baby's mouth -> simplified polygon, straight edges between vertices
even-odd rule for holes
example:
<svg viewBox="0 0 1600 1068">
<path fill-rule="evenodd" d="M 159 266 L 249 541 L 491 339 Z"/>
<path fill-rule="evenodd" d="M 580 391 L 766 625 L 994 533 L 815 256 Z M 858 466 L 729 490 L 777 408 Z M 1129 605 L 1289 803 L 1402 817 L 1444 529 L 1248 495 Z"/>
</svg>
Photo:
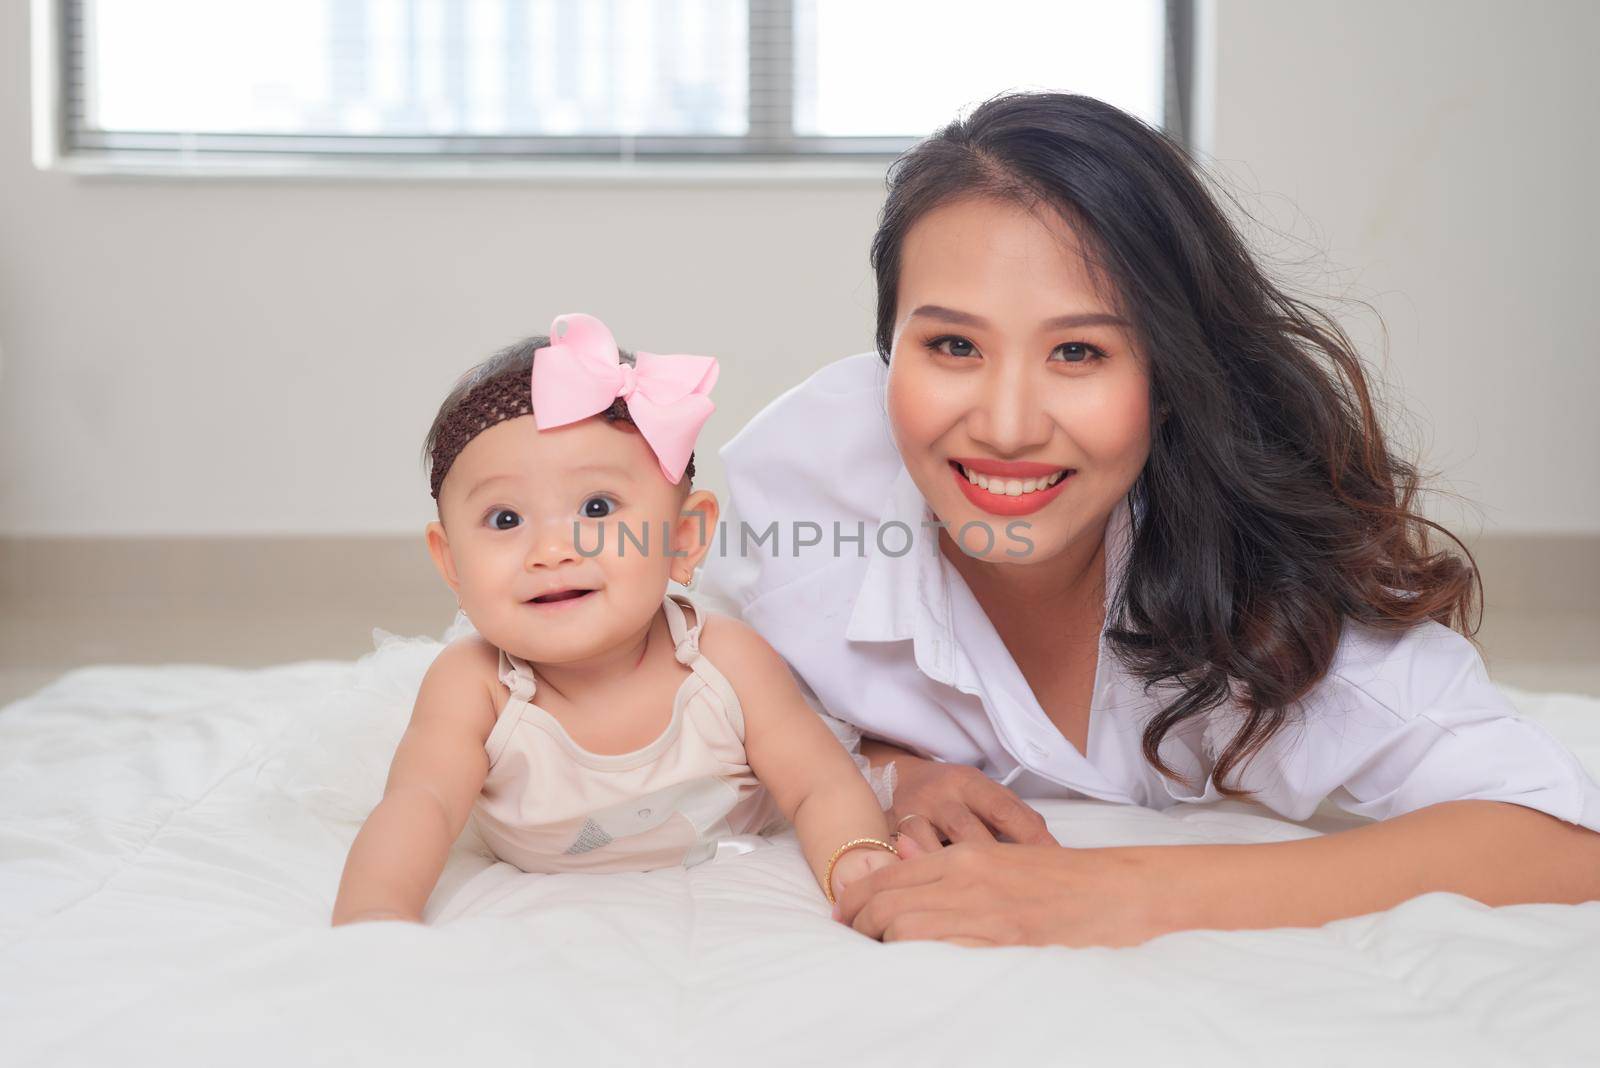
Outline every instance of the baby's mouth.
<svg viewBox="0 0 1600 1068">
<path fill-rule="evenodd" d="M 546 604 L 574 600 L 588 595 L 596 591 L 589 589 L 578 589 L 574 588 L 554 591 L 534 597 L 527 603 Z"/>
</svg>

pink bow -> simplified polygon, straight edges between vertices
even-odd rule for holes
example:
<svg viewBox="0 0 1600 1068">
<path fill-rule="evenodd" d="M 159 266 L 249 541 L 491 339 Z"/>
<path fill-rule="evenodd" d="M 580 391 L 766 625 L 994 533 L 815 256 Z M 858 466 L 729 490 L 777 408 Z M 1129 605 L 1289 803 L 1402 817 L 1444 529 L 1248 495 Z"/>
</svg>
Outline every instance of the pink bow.
<svg viewBox="0 0 1600 1068">
<path fill-rule="evenodd" d="M 699 431 L 715 407 L 707 395 L 718 377 L 719 367 L 714 357 L 636 352 L 634 367 L 621 363 L 613 335 L 599 319 L 578 312 L 557 317 L 551 326 L 551 346 L 535 354 L 531 378 L 531 400 L 537 428 L 544 430 L 572 423 L 605 411 L 617 397 L 624 399 L 633 422 L 656 455 L 665 478 L 675 485 L 681 480 Z"/>
</svg>

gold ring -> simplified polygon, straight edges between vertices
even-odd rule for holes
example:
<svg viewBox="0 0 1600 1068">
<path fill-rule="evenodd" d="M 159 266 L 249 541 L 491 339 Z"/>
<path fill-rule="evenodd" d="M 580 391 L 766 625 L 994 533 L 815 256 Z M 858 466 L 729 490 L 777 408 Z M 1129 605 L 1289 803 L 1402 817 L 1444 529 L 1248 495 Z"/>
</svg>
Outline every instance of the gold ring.
<svg viewBox="0 0 1600 1068">
<path fill-rule="evenodd" d="M 926 818 L 917 813 L 910 813 L 900 818 L 900 819 L 896 824 L 896 832 L 908 820 L 912 818 Z"/>
</svg>

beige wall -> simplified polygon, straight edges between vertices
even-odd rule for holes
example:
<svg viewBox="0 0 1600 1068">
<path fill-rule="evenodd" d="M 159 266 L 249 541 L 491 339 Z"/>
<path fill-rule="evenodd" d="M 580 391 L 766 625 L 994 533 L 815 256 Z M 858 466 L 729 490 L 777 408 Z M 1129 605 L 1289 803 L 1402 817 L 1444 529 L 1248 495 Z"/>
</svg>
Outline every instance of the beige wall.
<svg viewBox="0 0 1600 1068">
<path fill-rule="evenodd" d="M 545 326 L 553 312 L 584 309 L 606 317 L 626 343 L 720 354 L 728 363 L 702 450 L 707 456 L 768 399 L 828 360 L 869 347 L 873 294 L 865 255 L 882 184 L 564 185 L 503 182 L 161 180 L 95 179 L 35 170 L 29 157 L 28 28 L 22 3 L 0 6 L 0 535 L 94 535 L 391 533 L 417 531 L 430 513 L 416 453 L 435 404 L 459 370 L 497 345 Z M 1212 149 L 1256 215 L 1330 253 L 1326 271 L 1298 276 L 1325 291 L 1370 298 L 1391 331 L 1385 372 L 1414 411 L 1415 438 L 1457 491 L 1478 499 L 1493 531 L 1600 533 L 1600 424 L 1588 414 L 1600 390 L 1600 313 L 1592 294 L 1600 215 L 1588 197 L 1600 159 L 1593 118 L 1600 96 L 1580 51 L 1600 36 L 1600 6 L 1584 2 L 1466 3 L 1449 0 L 1218 0 Z M 1353 329 L 1370 339 L 1371 321 L 1354 317 Z"/>
<path fill-rule="evenodd" d="M 1387 352 L 1373 318 L 1349 306 L 1350 322 L 1412 413 L 1407 435 L 1454 491 L 1478 503 L 1461 526 L 1495 532 L 1600 533 L 1600 422 L 1592 413 L 1600 392 L 1600 302 L 1596 298 L 1600 171 L 1600 86 L 1590 54 L 1600 37 L 1600 5 L 1586 0 L 1221 0 L 1216 46 L 1215 152 L 1258 216 L 1311 245 L 1281 244 L 1288 260 L 1321 251 L 1323 259 L 1295 272 L 1322 292 L 1370 301 L 1388 329 Z M 1449 520 L 1462 510 L 1442 500 L 1435 511 Z"/>
</svg>

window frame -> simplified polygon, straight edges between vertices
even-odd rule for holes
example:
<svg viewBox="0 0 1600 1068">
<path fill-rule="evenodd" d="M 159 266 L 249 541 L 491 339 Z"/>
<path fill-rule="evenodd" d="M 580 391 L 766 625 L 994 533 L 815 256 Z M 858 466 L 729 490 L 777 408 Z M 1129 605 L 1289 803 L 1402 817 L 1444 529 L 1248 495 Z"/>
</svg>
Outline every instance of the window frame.
<svg viewBox="0 0 1600 1068">
<path fill-rule="evenodd" d="M 749 0 L 749 133 L 737 136 L 336 135 L 139 132 L 88 130 L 83 124 L 85 79 L 79 47 L 83 0 L 33 0 L 35 159 L 39 167 L 82 172 L 273 176 L 324 175 L 575 177 L 598 179 L 643 174 L 701 179 L 759 174 L 813 178 L 881 177 L 887 164 L 919 140 L 914 137 L 811 137 L 792 133 L 793 0 Z M 1165 0 L 1164 127 L 1180 143 L 1190 147 L 1194 124 L 1195 0 Z"/>
</svg>

